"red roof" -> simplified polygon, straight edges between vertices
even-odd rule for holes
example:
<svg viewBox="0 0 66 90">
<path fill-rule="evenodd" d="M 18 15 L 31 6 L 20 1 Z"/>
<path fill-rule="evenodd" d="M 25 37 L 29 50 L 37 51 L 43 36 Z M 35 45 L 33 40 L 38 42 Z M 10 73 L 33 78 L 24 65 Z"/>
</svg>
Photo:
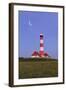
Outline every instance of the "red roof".
<svg viewBox="0 0 66 90">
<path fill-rule="evenodd" d="M 46 53 L 44 53 L 44 56 L 50 56 Z"/>
<path fill-rule="evenodd" d="M 32 55 L 33 56 L 39 56 L 39 53 L 36 51 L 34 51 Z"/>
</svg>

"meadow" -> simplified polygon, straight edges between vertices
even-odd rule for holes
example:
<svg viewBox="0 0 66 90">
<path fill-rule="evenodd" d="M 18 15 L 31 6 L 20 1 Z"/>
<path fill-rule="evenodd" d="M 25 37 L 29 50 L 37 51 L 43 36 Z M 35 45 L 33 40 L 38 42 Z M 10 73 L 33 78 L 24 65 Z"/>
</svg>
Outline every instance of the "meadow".
<svg viewBox="0 0 66 90">
<path fill-rule="evenodd" d="M 58 60 L 57 59 L 45 58 L 19 58 L 19 79 L 32 78 L 40 78 L 44 77 L 42 78 L 47 77 L 57 77 L 58 75 Z"/>
</svg>

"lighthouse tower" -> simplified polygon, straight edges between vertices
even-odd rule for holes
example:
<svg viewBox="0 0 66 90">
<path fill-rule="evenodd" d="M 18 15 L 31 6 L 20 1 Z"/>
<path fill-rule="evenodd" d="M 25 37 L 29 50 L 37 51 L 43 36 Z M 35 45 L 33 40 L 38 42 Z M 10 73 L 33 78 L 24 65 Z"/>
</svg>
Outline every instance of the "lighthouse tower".
<svg viewBox="0 0 66 90">
<path fill-rule="evenodd" d="M 33 52 L 31 57 L 34 58 L 46 58 L 50 57 L 47 52 L 44 51 L 44 43 L 43 36 L 44 38 L 43 34 L 40 34 L 40 48 L 39 52 L 35 51 Z"/>
<path fill-rule="evenodd" d="M 40 34 L 40 52 L 39 50 L 40 57 L 44 57 L 44 45 L 43 38 L 43 34 Z"/>
</svg>

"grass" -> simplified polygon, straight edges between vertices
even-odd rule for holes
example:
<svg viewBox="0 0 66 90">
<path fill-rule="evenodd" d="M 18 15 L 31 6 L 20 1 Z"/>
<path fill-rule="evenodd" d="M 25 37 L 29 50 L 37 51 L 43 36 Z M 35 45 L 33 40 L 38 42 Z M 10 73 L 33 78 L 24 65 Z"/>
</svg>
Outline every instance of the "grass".
<svg viewBox="0 0 66 90">
<path fill-rule="evenodd" d="M 19 58 L 19 79 L 30 78 L 35 78 L 48 77 L 57 77 L 58 75 L 58 60 L 49 58 Z"/>
</svg>

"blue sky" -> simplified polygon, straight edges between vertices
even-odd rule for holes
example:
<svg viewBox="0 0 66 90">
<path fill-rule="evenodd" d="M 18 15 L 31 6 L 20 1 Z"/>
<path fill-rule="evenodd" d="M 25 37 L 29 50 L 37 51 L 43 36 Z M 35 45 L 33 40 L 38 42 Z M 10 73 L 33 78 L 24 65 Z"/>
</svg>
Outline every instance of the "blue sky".
<svg viewBox="0 0 66 90">
<path fill-rule="evenodd" d="M 58 13 L 52 12 L 36 12 L 32 11 L 34 12 L 30 11 L 19 11 L 19 57 L 30 57 L 34 51 L 39 51 L 40 45 L 40 33 L 43 33 L 44 37 L 44 52 L 46 52 L 53 58 L 58 58 Z"/>
</svg>

